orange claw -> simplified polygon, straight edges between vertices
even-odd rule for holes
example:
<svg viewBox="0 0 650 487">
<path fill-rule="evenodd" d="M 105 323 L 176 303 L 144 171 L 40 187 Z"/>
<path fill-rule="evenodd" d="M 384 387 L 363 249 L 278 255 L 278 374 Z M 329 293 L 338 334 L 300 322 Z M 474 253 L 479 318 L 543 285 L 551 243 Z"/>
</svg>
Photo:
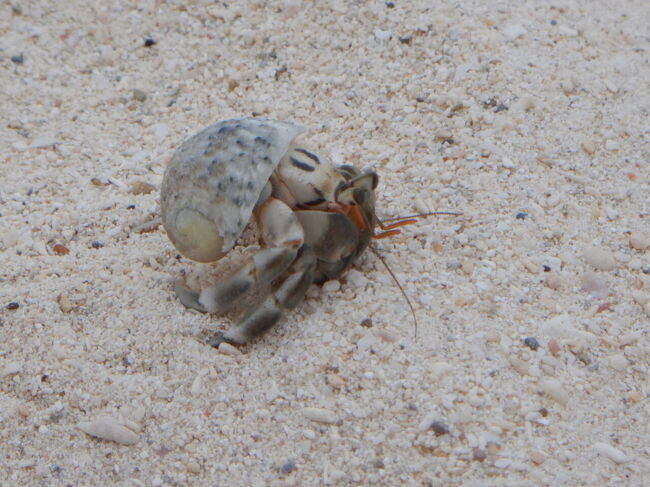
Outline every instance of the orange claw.
<svg viewBox="0 0 650 487">
<path fill-rule="evenodd" d="M 373 235 L 373 238 L 378 239 L 390 237 L 401 233 L 401 231 L 395 228 L 411 224 L 418 222 L 416 219 L 404 219 L 388 225 L 378 222 L 378 226 L 385 231 Z"/>
<path fill-rule="evenodd" d="M 400 234 L 402 232 L 399 230 L 391 230 L 387 231 L 375 234 L 373 236 L 374 239 L 380 239 L 389 237 Z"/>
<path fill-rule="evenodd" d="M 405 220 L 397 221 L 397 222 L 387 225 L 385 225 L 380 222 L 378 223 L 379 227 L 383 230 L 389 230 L 402 226 L 412 224 L 417 222 L 417 220 L 415 219 L 407 219 Z"/>
</svg>

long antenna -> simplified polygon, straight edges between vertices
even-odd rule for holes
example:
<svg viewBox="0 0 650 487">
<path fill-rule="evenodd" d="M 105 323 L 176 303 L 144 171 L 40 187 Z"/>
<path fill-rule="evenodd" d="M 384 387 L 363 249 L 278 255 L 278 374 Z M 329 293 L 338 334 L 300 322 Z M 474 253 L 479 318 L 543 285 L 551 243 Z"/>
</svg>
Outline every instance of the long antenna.
<svg viewBox="0 0 650 487">
<path fill-rule="evenodd" d="M 399 220 L 404 220 L 416 218 L 423 218 L 428 216 L 439 215 L 443 215 L 460 216 L 464 214 L 460 212 L 452 212 L 438 211 L 436 212 L 432 212 L 416 214 L 403 216 L 384 219 L 382 223 L 394 221 Z"/>
<path fill-rule="evenodd" d="M 404 290 L 401 284 L 391 269 L 388 265 L 383 257 L 374 246 L 370 243 L 369 247 L 372 252 L 376 255 L 385 267 L 400 290 L 406 301 L 411 311 L 413 317 L 414 323 L 414 338 L 417 338 L 418 323 L 414 308 L 408 296 Z"/>
</svg>

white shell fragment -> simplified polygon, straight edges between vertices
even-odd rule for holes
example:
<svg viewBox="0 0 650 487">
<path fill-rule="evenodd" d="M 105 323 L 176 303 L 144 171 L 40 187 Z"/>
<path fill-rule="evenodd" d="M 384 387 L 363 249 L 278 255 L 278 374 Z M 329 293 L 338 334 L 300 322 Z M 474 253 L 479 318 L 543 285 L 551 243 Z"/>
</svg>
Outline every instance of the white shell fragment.
<svg viewBox="0 0 650 487">
<path fill-rule="evenodd" d="M 134 431 L 119 423 L 116 419 L 105 416 L 101 416 L 90 422 L 81 422 L 76 426 L 85 433 L 105 440 L 113 441 L 120 444 L 127 445 L 131 445 L 137 443 L 139 439 L 138 435 Z"/>
<path fill-rule="evenodd" d="M 162 220 L 169 237 L 179 251 L 188 258 L 201 262 L 208 262 L 217 260 L 233 247 L 236 240 L 248 223 L 253 209 L 273 172 L 288 149 L 291 141 L 305 129 L 291 123 L 262 118 L 242 118 L 218 122 L 185 141 L 175 153 L 165 173 L 161 189 L 161 208 Z"/>
<path fill-rule="evenodd" d="M 596 452 L 610 459 L 616 463 L 625 463 L 629 461 L 629 458 L 620 450 L 606 443 L 602 442 L 597 442 L 593 444 Z"/>
<path fill-rule="evenodd" d="M 551 398 L 563 406 L 566 406 L 569 401 L 569 395 L 558 380 L 549 378 L 547 378 L 540 381 L 538 385 L 540 390 L 545 393 Z"/>
<path fill-rule="evenodd" d="M 321 408 L 308 407 L 303 409 L 303 415 L 308 419 L 315 422 L 326 424 L 334 424 L 338 423 L 339 419 L 336 413 L 333 412 L 333 411 Z"/>
</svg>

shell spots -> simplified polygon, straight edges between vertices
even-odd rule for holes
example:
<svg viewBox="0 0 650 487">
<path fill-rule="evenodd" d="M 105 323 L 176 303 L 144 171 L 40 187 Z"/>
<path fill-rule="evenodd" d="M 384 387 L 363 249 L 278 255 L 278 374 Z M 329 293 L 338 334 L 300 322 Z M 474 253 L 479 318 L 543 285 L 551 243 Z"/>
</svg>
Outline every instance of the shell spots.
<svg viewBox="0 0 650 487">
<path fill-rule="evenodd" d="M 243 118 L 219 121 L 186 140 L 175 153 L 165 173 L 161 190 L 161 215 L 168 234 L 172 235 L 177 231 L 175 218 L 179 211 L 193 211 L 205 216 L 214 225 L 223 241 L 220 251 L 225 252 L 234 245 L 236 239 L 250 219 L 254 206 L 258 201 L 270 177 L 282 158 L 291 148 L 292 139 L 305 129 L 290 123 L 261 118 Z M 299 154 L 299 159 L 310 161 L 305 155 Z"/>
<path fill-rule="evenodd" d="M 306 156 L 317 164 L 320 164 L 320 159 L 314 154 L 302 148 L 294 148 L 295 152 L 297 152 L 301 153 Z"/>
<path fill-rule="evenodd" d="M 229 125 L 223 125 L 223 126 L 219 128 L 218 133 L 220 135 L 229 135 L 234 133 L 239 127 L 239 125 L 235 126 Z"/>
<path fill-rule="evenodd" d="M 295 158 L 296 157 L 290 157 L 291 164 L 295 167 L 304 171 L 306 171 L 311 172 L 315 170 L 315 167 L 308 164 Z"/>
<path fill-rule="evenodd" d="M 254 140 L 255 144 L 261 147 L 266 147 L 270 146 L 270 142 L 265 138 L 261 136 L 257 136 Z"/>
</svg>

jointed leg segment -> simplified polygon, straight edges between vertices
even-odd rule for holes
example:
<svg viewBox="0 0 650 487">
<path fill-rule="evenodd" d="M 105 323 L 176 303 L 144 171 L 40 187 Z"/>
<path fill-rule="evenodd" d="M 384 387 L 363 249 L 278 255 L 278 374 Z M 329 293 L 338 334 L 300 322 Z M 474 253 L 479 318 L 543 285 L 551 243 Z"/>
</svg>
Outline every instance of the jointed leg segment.
<svg viewBox="0 0 650 487">
<path fill-rule="evenodd" d="M 242 344 L 257 336 L 261 335 L 277 322 L 283 310 L 295 307 L 300 301 L 313 280 L 315 261 L 312 253 L 303 245 L 304 241 L 303 229 L 294 212 L 280 200 L 271 198 L 256 207 L 255 213 L 261 232 L 263 242 L 267 247 L 248 259 L 242 267 L 234 274 L 197 293 L 177 284 L 176 291 L 182 303 L 187 306 L 203 312 L 222 314 L 237 307 L 243 297 L 270 286 L 273 292 L 253 309 L 241 318 L 223 334 L 217 335 L 208 342 L 215 346 L 224 341 Z"/>
</svg>

